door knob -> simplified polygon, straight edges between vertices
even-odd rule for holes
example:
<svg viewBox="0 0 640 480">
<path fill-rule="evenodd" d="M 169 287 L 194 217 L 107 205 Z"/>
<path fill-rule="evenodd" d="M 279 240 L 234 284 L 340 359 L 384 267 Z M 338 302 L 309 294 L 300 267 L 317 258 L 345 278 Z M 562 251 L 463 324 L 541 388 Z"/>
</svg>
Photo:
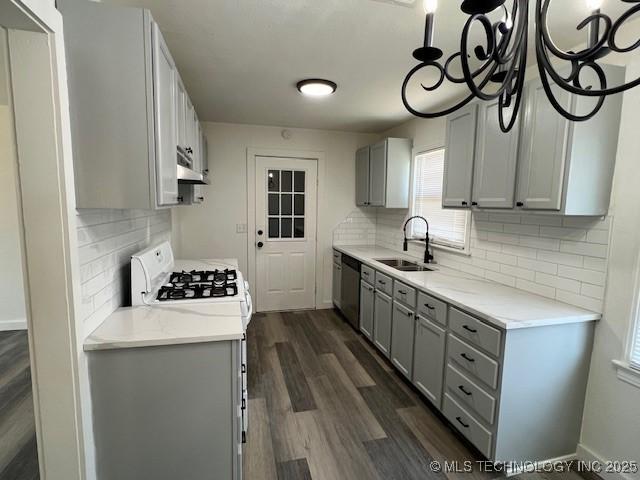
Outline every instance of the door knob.
<svg viewBox="0 0 640 480">
<path fill-rule="evenodd" d="M 258 243 L 257 241 L 257 246 L 258 248 L 262 248 L 264 244 L 262 243 L 264 242 L 259 241 Z"/>
</svg>

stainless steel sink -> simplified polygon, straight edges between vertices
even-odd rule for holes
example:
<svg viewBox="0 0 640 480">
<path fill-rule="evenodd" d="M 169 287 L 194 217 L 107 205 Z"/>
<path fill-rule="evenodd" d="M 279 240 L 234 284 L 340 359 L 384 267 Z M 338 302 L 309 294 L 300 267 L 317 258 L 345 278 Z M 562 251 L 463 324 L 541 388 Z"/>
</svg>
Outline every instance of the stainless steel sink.
<svg viewBox="0 0 640 480">
<path fill-rule="evenodd" d="M 393 268 L 400 271 L 412 272 L 413 271 L 433 271 L 433 269 L 420 265 L 416 262 L 409 261 L 402 259 L 377 259 L 375 260 Z"/>
</svg>

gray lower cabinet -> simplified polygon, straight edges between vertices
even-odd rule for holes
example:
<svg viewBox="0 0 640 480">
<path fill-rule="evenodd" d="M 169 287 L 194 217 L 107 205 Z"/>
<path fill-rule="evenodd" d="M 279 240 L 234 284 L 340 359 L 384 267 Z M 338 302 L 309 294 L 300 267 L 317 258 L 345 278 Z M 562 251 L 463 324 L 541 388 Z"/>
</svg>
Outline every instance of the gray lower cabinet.
<svg viewBox="0 0 640 480">
<path fill-rule="evenodd" d="M 97 480 L 138 480 L 143 479 L 166 480 L 197 480 L 212 478 L 242 480 L 242 414 L 243 410 L 241 360 L 240 340 L 216 342 L 92 351 L 88 353 L 97 475 Z"/>
<path fill-rule="evenodd" d="M 341 308 L 341 299 L 342 269 L 342 265 L 334 261 L 332 271 L 332 297 L 333 303 L 337 308 Z"/>
<path fill-rule="evenodd" d="M 413 384 L 438 408 L 440 408 L 442 395 L 445 355 L 446 331 L 440 326 L 425 318 L 418 316 L 416 323 L 413 365 Z"/>
<path fill-rule="evenodd" d="M 361 330 L 392 363 L 447 418 L 449 422 L 490 460 L 496 462 L 542 461 L 574 454 L 579 438 L 595 324 L 591 322 L 504 330 L 445 302 L 363 264 L 367 279 L 375 277 L 375 288 L 363 278 L 361 282 Z"/>
<path fill-rule="evenodd" d="M 393 303 L 392 298 L 379 290 L 375 290 L 374 315 L 374 336 L 373 340 L 375 345 L 386 357 L 390 357 L 391 338 L 392 326 Z"/>
<path fill-rule="evenodd" d="M 414 349 L 415 319 L 415 315 L 413 311 L 407 308 L 394 300 L 393 310 L 391 360 L 392 362 L 404 376 L 411 380 L 412 376 Z"/>
<path fill-rule="evenodd" d="M 373 340 L 374 318 L 374 313 L 375 291 L 374 287 L 365 281 L 361 279 L 360 296 L 360 330 L 369 340 Z"/>
</svg>

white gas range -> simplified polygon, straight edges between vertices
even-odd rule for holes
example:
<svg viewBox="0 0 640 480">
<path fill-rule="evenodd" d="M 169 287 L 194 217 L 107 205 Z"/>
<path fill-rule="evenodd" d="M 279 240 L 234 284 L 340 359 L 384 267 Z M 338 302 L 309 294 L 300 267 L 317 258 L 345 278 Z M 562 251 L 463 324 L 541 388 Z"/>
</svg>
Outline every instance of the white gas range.
<svg viewBox="0 0 640 480">
<path fill-rule="evenodd" d="M 161 306 L 167 304 L 234 302 L 240 302 L 243 317 L 243 323 L 245 330 L 252 317 L 252 302 L 248 284 L 244 279 L 235 260 L 229 259 L 207 260 L 175 260 L 170 242 L 165 242 L 147 249 L 132 256 L 131 261 L 131 291 L 132 305 Z"/>
<path fill-rule="evenodd" d="M 242 408 L 241 414 L 243 443 L 248 429 L 248 417 L 246 407 L 248 398 L 247 381 L 247 353 L 246 330 L 252 316 L 252 301 L 248 285 L 238 268 L 237 261 L 232 259 L 204 260 L 175 260 L 170 242 L 164 242 L 131 256 L 131 297 L 133 306 L 144 305 L 161 308 L 165 306 L 179 304 L 191 304 L 240 302 L 243 326 L 245 333 L 241 342 Z M 215 316 L 210 320 L 215 322 Z"/>
</svg>

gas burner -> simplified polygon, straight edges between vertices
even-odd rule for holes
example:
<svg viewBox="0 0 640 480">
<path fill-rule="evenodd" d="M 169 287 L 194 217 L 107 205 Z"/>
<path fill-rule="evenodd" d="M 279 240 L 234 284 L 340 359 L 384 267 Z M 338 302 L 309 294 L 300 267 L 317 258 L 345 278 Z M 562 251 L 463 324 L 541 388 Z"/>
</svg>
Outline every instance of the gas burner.
<svg viewBox="0 0 640 480">
<path fill-rule="evenodd" d="M 228 269 L 222 270 L 217 269 L 212 271 L 198 271 L 194 270 L 190 272 L 175 272 L 171 274 L 169 282 L 176 286 L 183 286 L 186 284 L 195 283 L 212 282 L 219 286 L 223 286 L 228 282 L 234 282 L 237 278 L 237 271 Z"/>
<path fill-rule="evenodd" d="M 156 298 L 160 301 L 183 300 L 228 297 L 238 295 L 238 288 L 236 283 L 237 275 L 236 270 L 227 270 L 176 272 L 171 274 L 168 284 L 161 287 Z"/>
</svg>

